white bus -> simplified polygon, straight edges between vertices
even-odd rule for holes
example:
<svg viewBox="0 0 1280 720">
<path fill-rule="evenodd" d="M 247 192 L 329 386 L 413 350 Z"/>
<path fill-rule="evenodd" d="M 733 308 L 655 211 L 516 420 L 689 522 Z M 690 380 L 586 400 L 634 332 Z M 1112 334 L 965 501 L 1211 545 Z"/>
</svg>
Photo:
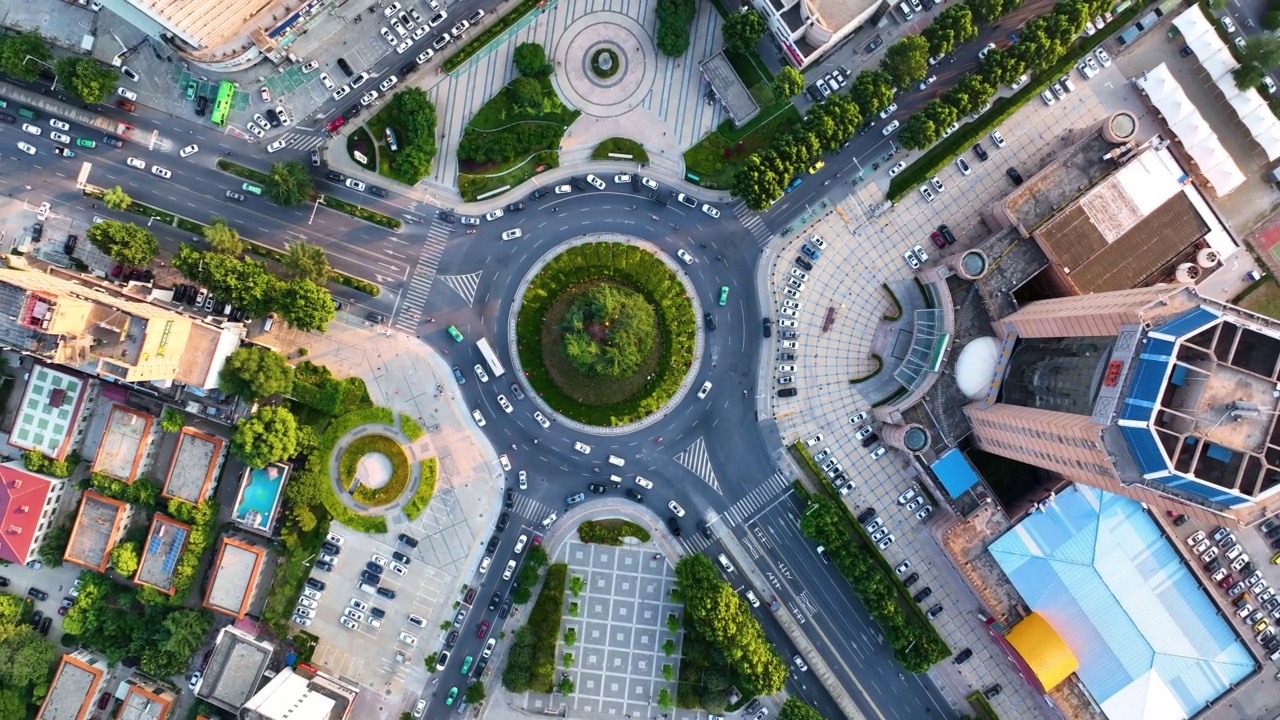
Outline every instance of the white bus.
<svg viewBox="0 0 1280 720">
<path fill-rule="evenodd" d="M 488 366 L 491 374 L 495 378 L 500 377 L 505 373 L 505 369 L 486 338 L 482 338 L 477 341 L 476 345 Z"/>
</svg>

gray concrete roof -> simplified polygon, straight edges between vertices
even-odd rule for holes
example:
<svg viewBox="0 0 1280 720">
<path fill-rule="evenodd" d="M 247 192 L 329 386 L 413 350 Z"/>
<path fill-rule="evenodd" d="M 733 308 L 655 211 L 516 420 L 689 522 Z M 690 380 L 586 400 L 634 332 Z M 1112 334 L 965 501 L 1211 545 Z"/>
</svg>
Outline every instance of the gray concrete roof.
<svg viewBox="0 0 1280 720">
<path fill-rule="evenodd" d="M 734 124 L 740 126 L 754 118 L 759 113 L 760 108 L 747 87 L 738 76 L 722 50 L 704 61 L 701 66 L 702 71 L 715 91 Z"/>
<path fill-rule="evenodd" d="M 268 649 L 244 641 L 236 633 L 224 632 L 216 647 L 198 691 L 199 696 L 237 710 L 249 700 L 257 689 L 271 655 Z"/>
</svg>

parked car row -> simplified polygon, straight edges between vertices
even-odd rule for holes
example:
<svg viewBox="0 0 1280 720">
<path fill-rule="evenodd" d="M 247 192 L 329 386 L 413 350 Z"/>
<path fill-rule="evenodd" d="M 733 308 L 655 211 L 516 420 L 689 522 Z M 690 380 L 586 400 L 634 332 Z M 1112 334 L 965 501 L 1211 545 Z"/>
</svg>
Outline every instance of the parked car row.
<svg viewBox="0 0 1280 720">
<path fill-rule="evenodd" d="M 178 284 L 173 291 L 173 303 L 193 306 L 193 311 L 220 315 L 229 319 L 234 322 L 242 322 L 248 319 L 247 312 L 233 307 L 228 303 L 217 300 L 212 293 L 203 288 L 190 284 Z M 141 270 L 138 276 L 134 278 L 134 273 L 139 271 L 135 269 L 128 274 L 128 279 L 149 282 L 152 274 L 150 270 Z"/>
<path fill-rule="evenodd" d="M 1208 537 L 1204 531 L 1197 531 L 1187 538 L 1187 544 L 1204 565 L 1204 570 L 1234 603 L 1237 617 L 1245 621 L 1255 635 L 1255 639 L 1276 659 L 1280 659 L 1280 641 L 1271 625 L 1271 620 L 1280 621 L 1280 598 L 1276 598 L 1276 592 L 1262 576 L 1261 572 L 1250 559 L 1237 539 L 1227 528 L 1219 526 Z"/>
</svg>

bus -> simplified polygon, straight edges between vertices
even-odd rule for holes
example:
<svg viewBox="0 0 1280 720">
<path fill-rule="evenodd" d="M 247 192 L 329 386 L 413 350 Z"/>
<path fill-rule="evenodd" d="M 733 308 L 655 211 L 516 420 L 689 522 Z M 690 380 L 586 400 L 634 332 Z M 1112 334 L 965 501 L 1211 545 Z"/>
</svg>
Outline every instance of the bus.
<svg viewBox="0 0 1280 720">
<path fill-rule="evenodd" d="M 486 338 L 481 338 L 476 343 L 477 347 L 490 369 L 491 375 L 495 378 L 500 377 L 506 372 L 497 355 L 493 350 Z"/>
<path fill-rule="evenodd" d="M 229 113 L 231 109 L 232 100 L 235 90 L 234 83 L 224 80 L 220 82 L 216 99 L 214 103 L 211 115 L 211 119 L 214 124 L 221 126 L 225 125 Z"/>
</svg>

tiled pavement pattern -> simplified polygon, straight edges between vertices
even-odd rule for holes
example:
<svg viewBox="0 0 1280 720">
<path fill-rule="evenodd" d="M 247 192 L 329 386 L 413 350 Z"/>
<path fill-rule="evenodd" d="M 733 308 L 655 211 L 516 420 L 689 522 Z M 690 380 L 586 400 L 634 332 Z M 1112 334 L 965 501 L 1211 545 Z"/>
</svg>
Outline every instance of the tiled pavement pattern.
<svg viewBox="0 0 1280 720">
<path fill-rule="evenodd" d="M 896 540 L 884 553 L 893 566 L 907 558 L 922 578 L 913 590 L 929 585 L 934 593 L 923 605 L 943 604 L 945 611 L 935 622 L 954 652 L 969 647 L 992 650 L 960 668 L 946 661 L 931 671 L 939 682 L 960 696 L 998 682 L 1004 691 L 991 702 L 1002 717 L 1036 718 L 1046 712 L 1044 704 L 993 647 L 985 627 L 974 614 L 981 604 L 941 550 L 927 527 L 895 502 L 898 495 L 915 482 L 915 471 L 894 451 L 874 462 L 856 439 L 849 418 L 881 397 L 864 397 L 848 379 L 871 371 L 870 354 L 882 315 L 891 308 L 879 284 L 911 276 L 902 254 L 916 244 L 923 245 L 934 263 L 943 254 L 959 252 L 987 234 L 979 212 L 1004 196 L 1012 186 L 1004 171 L 1013 166 L 1028 178 L 1060 152 L 1065 131 L 1092 125 L 1120 106 L 1142 110 L 1137 97 L 1114 66 L 1087 83 L 1075 73 L 1077 92 L 1049 107 L 1037 98 L 999 128 L 1009 146 L 1002 149 L 983 139 L 991 159 L 981 163 L 970 150 L 964 154 L 974 173 L 966 178 L 952 163 L 937 175 L 947 189 L 932 204 L 916 191 L 905 196 L 895 208 L 875 219 L 866 210 L 882 200 L 888 185 L 887 167 L 880 167 L 857 189 L 862 198 L 848 197 L 790 240 L 780 240 L 766 251 L 776 308 L 802 241 L 816 232 L 828 243 L 801 295 L 796 381 L 797 398 L 777 399 L 776 371 L 768 376 L 770 401 L 785 443 L 820 433 L 857 487 L 845 500 L 856 511 L 868 506 L 876 508 Z M 959 238 L 957 245 L 941 253 L 929 243 L 930 232 L 945 222 Z M 827 333 L 821 330 L 828 308 L 835 308 L 836 320 Z M 936 508 L 931 525 L 951 521 L 945 508 Z M 889 359 L 882 373 L 896 369 Z M 868 167 L 874 156 L 862 160 Z"/>
<path fill-rule="evenodd" d="M 674 584 L 674 568 L 667 563 L 665 555 L 656 556 L 648 547 L 587 545 L 572 539 L 561 546 L 552 562 L 568 562 L 570 576 L 581 576 L 586 586 L 579 598 L 566 593 L 561 628 L 561 641 L 555 654 L 558 672 L 568 672 L 575 685 L 574 694 L 565 699 L 571 717 L 584 713 L 641 718 L 652 718 L 659 710 L 656 704 L 660 688 L 666 688 L 674 700 L 675 683 L 664 681 L 662 667 L 668 663 L 677 677 L 681 636 L 667 631 L 667 614 L 681 612 L 681 604 L 671 601 L 670 592 Z M 570 628 L 576 629 L 577 641 L 571 648 L 563 644 L 563 633 Z M 668 638 L 676 640 L 678 650 L 668 658 L 661 649 Z M 573 668 L 563 671 L 562 657 L 565 652 L 574 653 Z M 570 603 L 578 604 L 577 618 L 569 614 Z"/>
</svg>

